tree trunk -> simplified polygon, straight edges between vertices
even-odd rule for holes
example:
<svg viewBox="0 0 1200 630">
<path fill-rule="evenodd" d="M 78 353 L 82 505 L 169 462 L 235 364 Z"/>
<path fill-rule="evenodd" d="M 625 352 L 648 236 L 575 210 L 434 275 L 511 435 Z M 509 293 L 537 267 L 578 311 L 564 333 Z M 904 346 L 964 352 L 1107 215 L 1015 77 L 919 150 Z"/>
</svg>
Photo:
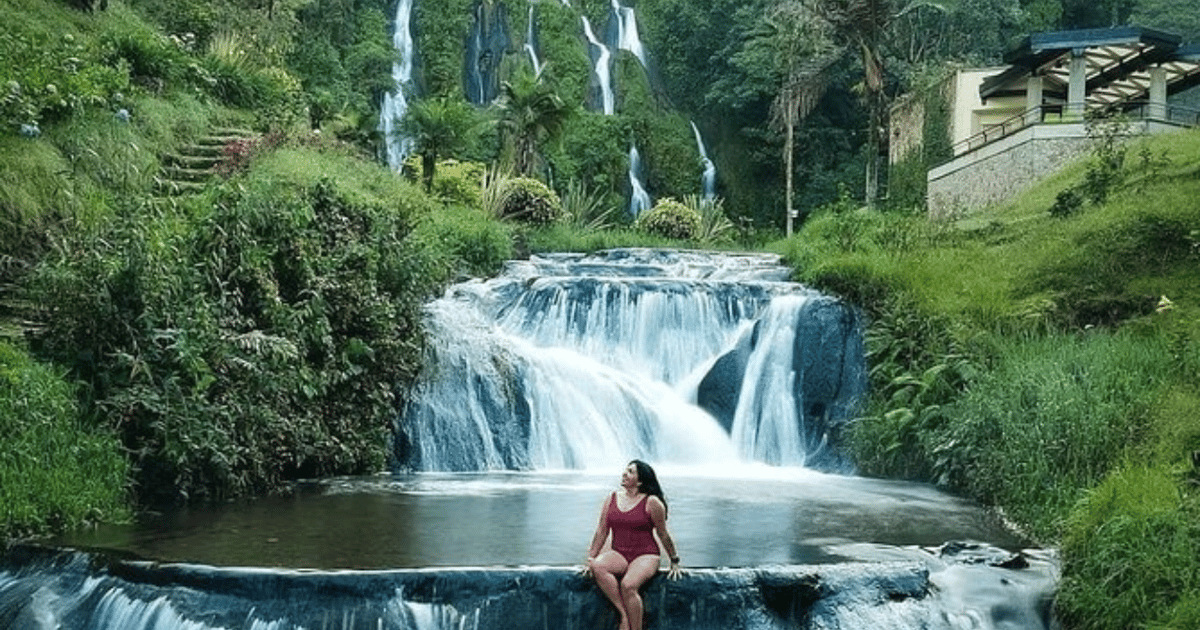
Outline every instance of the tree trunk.
<svg viewBox="0 0 1200 630">
<path fill-rule="evenodd" d="M 793 233 L 793 211 L 794 203 L 793 199 L 794 193 L 793 175 L 794 171 L 794 150 L 795 104 L 789 97 L 788 110 L 786 117 L 785 162 L 786 174 L 785 178 L 786 182 L 785 205 L 786 219 L 786 236 L 791 237 Z"/>
<path fill-rule="evenodd" d="M 436 154 L 431 152 L 421 153 L 422 161 L 422 176 L 426 193 L 431 192 L 436 166 Z"/>
</svg>

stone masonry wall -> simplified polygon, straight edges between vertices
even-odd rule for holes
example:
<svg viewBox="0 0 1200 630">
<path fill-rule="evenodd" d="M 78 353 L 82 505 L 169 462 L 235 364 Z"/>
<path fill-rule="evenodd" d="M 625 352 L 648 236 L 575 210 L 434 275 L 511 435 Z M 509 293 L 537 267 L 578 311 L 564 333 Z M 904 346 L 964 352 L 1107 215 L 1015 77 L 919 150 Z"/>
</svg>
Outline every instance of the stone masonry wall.
<svg viewBox="0 0 1200 630">
<path fill-rule="evenodd" d="M 958 157 L 950 162 L 931 170 L 928 175 L 927 207 L 930 218 L 937 219 L 951 218 L 1003 202 L 1025 191 L 1038 181 L 1087 152 L 1091 144 L 1082 123 L 1055 125 L 1037 125 L 1023 130 L 1009 137 Z"/>
</svg>

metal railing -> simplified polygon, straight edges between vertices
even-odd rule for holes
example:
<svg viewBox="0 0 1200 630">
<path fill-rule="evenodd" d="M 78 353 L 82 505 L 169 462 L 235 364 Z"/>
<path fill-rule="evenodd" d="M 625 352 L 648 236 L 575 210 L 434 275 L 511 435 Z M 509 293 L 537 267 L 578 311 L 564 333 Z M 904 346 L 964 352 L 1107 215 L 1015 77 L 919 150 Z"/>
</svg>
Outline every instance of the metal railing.
<svg viewBox="0 0 1200 630">
<path fill-rule="evenodd" d="M 1059 104 L 1050 104 L 1029 109 L 999 123 L 988 126 L 980 132 L 952 145 L 953 155 L 958 156 L 1001 139 L 1033 125 L 1067 122 L 1083 122 L 1089 115 L 1122 114 L 1129 122 L 1142 121 L 1158 122 L 1185 127 L 1200 127 L 1200 110 L 1193 108 L 1165 103 L 1153 103 L 1146 101 L 1125 101 L 1101 106 L 1089 106 L 1086 115 L 1066 115 L 1066 106 Z"/>
</svg>

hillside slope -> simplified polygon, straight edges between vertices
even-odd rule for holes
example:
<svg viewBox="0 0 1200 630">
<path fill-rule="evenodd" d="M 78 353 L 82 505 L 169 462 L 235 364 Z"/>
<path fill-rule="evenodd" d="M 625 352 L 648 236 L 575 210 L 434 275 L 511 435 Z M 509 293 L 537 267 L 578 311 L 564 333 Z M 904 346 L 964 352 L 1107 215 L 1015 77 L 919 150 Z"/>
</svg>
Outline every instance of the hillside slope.
<svg viewBox="0 0 1200 630">
<path fill-rule="evenodd" d="M 1200 131 L 1118 143 L 1122 166 L 1107 171 L 1095 154 L 1049 178 L 1012 203 L 946 223 L 865 213 L 844 202 L 812 220 L 798 238 L 780 246 L 797 266 L 799 279 L 861 303 L 870 318 L 868 340 L 873 392 L 865 417 L 856 423 L 850 439 L 863 473 L 930 480 L 997 507 L 1037 540 L 1062 546 L 1064 567 L 1058 610 L 1069 628 L 1190 628 L 1200 626 L 1200 456 L 1200 200 Z M 1080 199 L 1064 208 L 1064 191 L 1072 191 Z"/>
</svg>

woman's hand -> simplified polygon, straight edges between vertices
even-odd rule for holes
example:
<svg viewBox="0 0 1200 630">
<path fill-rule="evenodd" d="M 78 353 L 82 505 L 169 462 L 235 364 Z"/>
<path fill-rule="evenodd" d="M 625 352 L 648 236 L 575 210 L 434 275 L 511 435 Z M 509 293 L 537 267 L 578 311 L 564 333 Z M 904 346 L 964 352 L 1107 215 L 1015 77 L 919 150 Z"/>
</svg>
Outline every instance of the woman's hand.
<svg viewBox="0 0 1200 630">
<path fill-rule="evenodd" d="M 680 566 L 678 562 L 671 562 L 670 566 L 668 570 L 667 575 L 668 580 L 675 580 L 679 579 L 683 576 L 684 572 Z"/>
<path fill-rule="evenodd" d="M 595 558 L 587 557 L 579 573 L 580 576 L 586 578 L 593 578 L 593 571 L 591 563 Z"/>
</svg>

